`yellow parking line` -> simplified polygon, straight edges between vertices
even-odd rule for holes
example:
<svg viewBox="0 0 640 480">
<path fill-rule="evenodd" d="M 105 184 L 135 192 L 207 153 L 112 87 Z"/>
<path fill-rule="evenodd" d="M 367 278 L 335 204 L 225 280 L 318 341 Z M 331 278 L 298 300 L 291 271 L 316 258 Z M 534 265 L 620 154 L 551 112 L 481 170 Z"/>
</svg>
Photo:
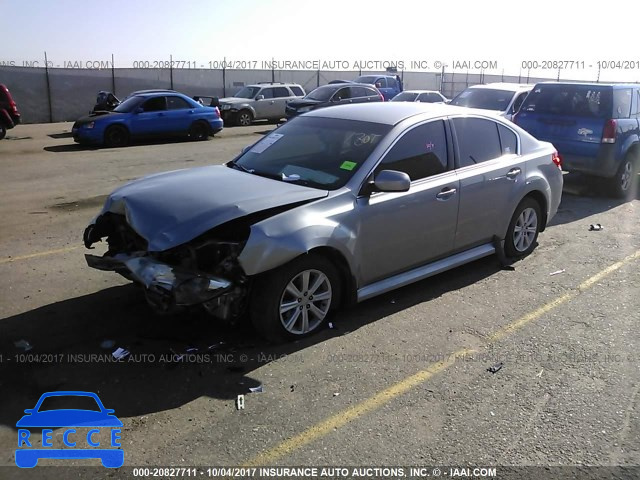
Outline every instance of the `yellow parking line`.
<svg viewBox="0 0 640 480">
<path fill-rule="evenodd" d="M 425 382 L 454 364 L 457 359 L 475 352 L 475 350 L 464 349 L 450 355 L 447 360 L 443 360 L 400 381 L 359 403 L 335 414 L 272 448 L 250 459 L 245 465 L 249 466 L 270 465 L 279 459 L 328 434 L 362 416 L 377 409 L 413 388 Z M 604 278 L 628 263 L 640 257 L 640 249 L 634 253 L 599 272 L 580 284 L 575 292 L 567 293 L 557 298 L 507 325 L 488 337 L 489 343 L 494 343 L 506 337 L 542 316 L 546 313 L 571 300 Z"/>
<path fill-rule="evenodd" d="M 41 252 L 25 255 L 7 258 L 0 260 L 0 264 L 10 263 L 16 261 L 25 260 L 33 258 L 67 252 L 80 248 L 79 246 L 72 246 L 74 247 L 69 247 Z"/>
</svg>

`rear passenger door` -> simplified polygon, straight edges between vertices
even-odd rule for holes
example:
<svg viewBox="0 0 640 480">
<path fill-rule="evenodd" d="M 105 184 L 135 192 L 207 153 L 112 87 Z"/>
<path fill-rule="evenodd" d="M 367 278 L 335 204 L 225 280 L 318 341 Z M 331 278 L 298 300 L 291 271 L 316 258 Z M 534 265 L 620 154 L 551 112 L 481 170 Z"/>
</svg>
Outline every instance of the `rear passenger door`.
<svg viewBox="0 0 640 480">
<path fill-rule="evenodd" d="M 350 102 L 352 93 L 351 92 L 351 87 L 343 87 L 334 93 L 331 99 L 331 105 L 336 105 L 345 104 Z"/>
<path fill-rule="evenodd" d="M 171 132 L 177 134 L 183 134 L 187 133 L 192 122 L 194 109 L 185 99 L 177 96 L 167 96 L 167 121 Z"/>
<path fill-rule="evenodd" d="M 355 86 L 350 88 L 351 92 L 351 103 L 361 103 L 370 101 L 370 91 L 364 87 Z"/>
<path fill-rule="evenodd" d="M 490 242 L 496 234 L 502 239 L 506 232 L 498 231 L 511 217 L 523 192 L 525 185 L 525 164 L 519 153 L 519 141 L 515 132 L 502 124 L 486 118 L 470 117 L 456 117 L 451 120 L 456 146 L 456 170 L 460 184 L 460 202 L 457 231 L 455 238 L 455 249 L 459 251 Z"/>
</svg>

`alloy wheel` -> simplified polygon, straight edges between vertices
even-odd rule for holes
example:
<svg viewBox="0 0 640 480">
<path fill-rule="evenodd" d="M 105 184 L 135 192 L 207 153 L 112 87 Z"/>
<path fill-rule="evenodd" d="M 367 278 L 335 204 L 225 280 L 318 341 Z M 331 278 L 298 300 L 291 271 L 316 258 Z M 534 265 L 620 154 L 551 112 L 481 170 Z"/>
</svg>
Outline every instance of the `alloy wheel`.
<svg viewBox="0 0 640 480">
<path fill-rule="evenodd" d="M 520 214 L 516 222 L 513 233 L 513 243 L 517 251 L 522 252 L 526 251 L 530 247 L 536 236 L 538 220 L 536 211 L 532 208 L 526 208 Z"/>
<path fill-rule="evenodd" d="M 280 321 L 288 333 L 299 335 L 306 334 L 320 325 L 329 312 L 332 298 L 332 288 L 328 277 L 321 271 L 313 269 L 304 271 L 298 274 L 287 284 L 280 301 Z"/>
</svg>

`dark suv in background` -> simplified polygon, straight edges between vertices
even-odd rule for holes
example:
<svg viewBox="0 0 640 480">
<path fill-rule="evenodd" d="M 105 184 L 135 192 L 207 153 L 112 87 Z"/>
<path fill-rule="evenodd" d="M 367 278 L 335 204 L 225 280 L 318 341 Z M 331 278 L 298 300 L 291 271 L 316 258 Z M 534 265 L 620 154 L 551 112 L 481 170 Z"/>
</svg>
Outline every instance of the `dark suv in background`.
<svg viewBox="0 0 640 480">
<path fill-rule="evenodd" d="M 21 117 L 18 108 L 9 91 L 5 85 L 0 84 L 0 140 L 4 138 L 8 129 L 12 129 L 16 125 L 20 123 Z"/>
<path fill-rule="evenodd" d="M 318 87 L 301 99 L 293 100 L 286 105 L 286 117 L 288 119 L 302 113 L 324 107 L 346 104 L 384 101 L 382 94 L 374 87 L 368 84 L 338 83 Z"/>
<path fill-rule="evenodd" d="M 564 169 L 606 179 L 611 193 L 617 197 L 633 199 L 637 190 L 640 159 L 640 84 L 591 84 L 546 82 L 537 84 L 529 94 L 513 121 L 540 140 L 551 142 L 561 155 Z"/>
</svg>

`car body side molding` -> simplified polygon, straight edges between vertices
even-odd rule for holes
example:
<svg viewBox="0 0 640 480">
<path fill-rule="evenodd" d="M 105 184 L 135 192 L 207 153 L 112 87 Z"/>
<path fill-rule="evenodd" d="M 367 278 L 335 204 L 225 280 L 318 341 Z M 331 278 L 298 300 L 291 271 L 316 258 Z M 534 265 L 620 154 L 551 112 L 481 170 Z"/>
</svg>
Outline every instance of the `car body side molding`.
<svg viewBox="0 0 640 480">
<path fill-rule="evenodd" d="M 494 244 L 488 243 L 428 264 L 409 271 L 398 274 L 358 289 L 357 294 L 357 301 L 360 302 L 369 299 L 373 297 L 424 279 L 495 253 L 495 248 Z"/>
</svg>

